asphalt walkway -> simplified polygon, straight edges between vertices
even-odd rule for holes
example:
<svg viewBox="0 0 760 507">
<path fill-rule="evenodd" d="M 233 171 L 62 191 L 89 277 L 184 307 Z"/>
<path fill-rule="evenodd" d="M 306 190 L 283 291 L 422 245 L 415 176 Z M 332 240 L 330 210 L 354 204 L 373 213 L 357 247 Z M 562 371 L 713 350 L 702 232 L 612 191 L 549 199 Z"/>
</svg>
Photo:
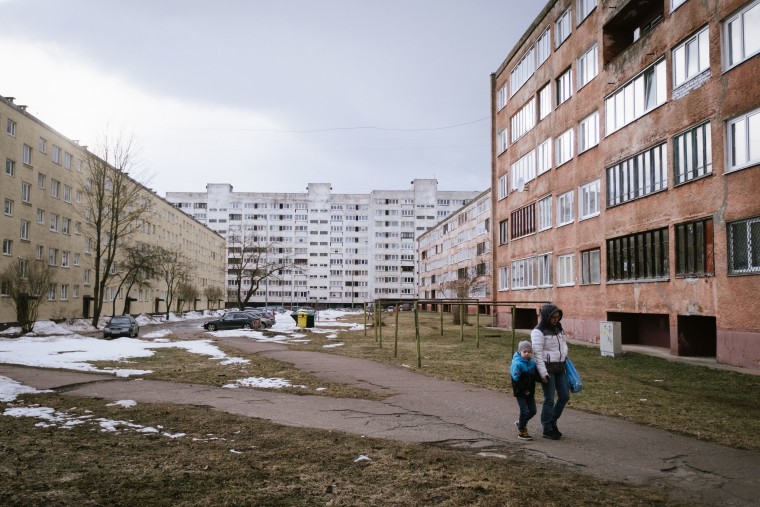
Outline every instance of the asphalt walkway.
<svg viewBox="0 0 760 507">
<path fill-rule="evenodd" d="M 67 372 L 0 364 L 0 374 L 37 389 L 54 389 L 67 395 L 105 398 L 110 401 L 130 399 L 140 402 L 178 403 L 207 406 L 230 413 L 259 418 L 285 425 L 336 430 L 367 436 L 413 442 L 437 442 L 486 450 L 496 449 L 500 446 L 518 446 L 532 459 L 557 463 L 577 471 L 602 478 L 636 484 L 650 484 L 671 491 L 673 497 L 691 503 L 727 506 L 759 505 L 760 499 L 760 453 L 738 450 L 611 418 L 566 409 L 560 421 L 563 438 L 557 442 L 538 437 L 530 443 L 517 440 L 514 424 L 518 410 L 511 393 L 493 391 L 425 376 L 406 368 L 332 354 L 291 350 L 287 346 L 257 342 L 244 338 L 223 338 L 224 342 L 243 351 L 260 354 L 289 363 L 320 378 L 383 393 L 389 396 L 382 401 L 291 395 L 272 390 L 230 389 L 149 380 L 117 378 L 108 375 Z M 528 427 L 535 436 L 541 435 L 537 416 Z"/>
</svg>

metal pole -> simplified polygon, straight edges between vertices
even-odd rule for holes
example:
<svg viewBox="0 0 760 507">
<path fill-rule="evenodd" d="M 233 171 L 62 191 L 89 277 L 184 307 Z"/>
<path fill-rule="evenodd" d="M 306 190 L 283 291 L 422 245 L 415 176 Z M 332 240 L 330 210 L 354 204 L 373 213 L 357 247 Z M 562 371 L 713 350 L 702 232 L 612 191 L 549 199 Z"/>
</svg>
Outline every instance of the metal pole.
<svg viewBox="0 0 760 507">
<path fill-rule="evenodd" d="M 459 303 L 460 328 L 460 341 L 464 342 L 464 310 L 465 308 L 463 304 Z"/>
<path fill-rule="evenodd" d="M 511 317 L 512 339 L 512 344 L 511 351 L 512 353 L 515 349 L 515 307 L 511 305 Z"/>
<path fill-rule="evenodd" d="M 418 309 L 418 304 L 415 300 L 414 307 L 414 311 L 415 329 L 416 337 L 417 359 L 417 367 L 421 369 L 421 357 L 420 334 L 419 330 Z"/>
<path fill-rule="evenodd" d="M 480 335 L 479 334 L 479 305 L 476 305 L 477 310 L 476 311 L 476 348 L 479 348 L 479 339 Z"/>
</svg>

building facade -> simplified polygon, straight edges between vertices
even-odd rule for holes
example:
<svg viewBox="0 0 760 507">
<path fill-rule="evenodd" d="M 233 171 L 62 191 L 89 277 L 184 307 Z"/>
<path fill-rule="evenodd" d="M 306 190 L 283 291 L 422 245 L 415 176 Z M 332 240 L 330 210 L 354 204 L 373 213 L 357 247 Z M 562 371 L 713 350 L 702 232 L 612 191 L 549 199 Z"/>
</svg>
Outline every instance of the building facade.
<svg viewBox="0 0 760 507">
<path fill-rule="evenodd" d="M 662 347 L 674 355 L 715 357 L 719 363 L 760 369 L 760 323 L 754 317 L 760 309 L 760 279 L 760 119 L 760 0 L 551 0 L 492 77 L 493 143 L 494 291 L 500 301 L 526 302 L 517 327 L 526 327 L 536 320 L 530 301 L 555 301 L 564 311 L 563 327 L 576 339 L 599 342 L 601 321 L 621 322 L 622 342 Z M 499 325 L 510 325 L 511 315 L 499 314 Z"/>
<path fill-rule="evenodd" d="M 0 97 L 0 157 L 5 165 L 0 180 L 0 198 L 4 204 L 4 212 L 0 218 L 0 235 L 3 245 L 0 261 L 0 272 L 11 266 L 18 267 L 21 276 L 35 263 L 44 263 L 51 267 L 51 280 L 46 294 L 40 294 L 39 319 L 89 317 L 92 311 L 93 287 L 95 283 L 93 243 L 87 205 L 88 161 L 92 155 L 87 148 L 67 138 L 27 112 L 25 106 L 15 104 L 13 98 Z M 195 267 L 187 281 L 198 289 L 200 299 L 184 309 L 218 307 L 220 300 L 208 302 L 203 294 L 206 287 L 224 288 L 225 240 L 209 228 L 179 212 L 169 203 L 138 183 L 132 181 L 151 213 L 141 221 L 139 229 L 125 237 L 124 245 L 138 243 L 171 249 L 180 249 L 187 262 Z M 120 314 L 124 308 L 125 298 L 130 297 L 129 313 L 165 312 L 166 288 L 158 279 L 130 292 L 119 290 L 120 274 L 115 266 L 113 281 L 104 291 L 103 315 Z M 0 323 L 16 322 L 18 317 L 10 303 L 8 286 L 0 287 Z"/>
<path fill-rule="evenodd" d="M 490 189 L 475 197 L 471 202 L 456 210 L 418 238 L 419 258 L 419 298 L 423 300 L 422 309 L 437 310 L 437 303 L 429 300 L 462 299 L 474 299 L 486 302 L 492 299 L 492 287 L 491 210 L 491 193 Z M 485 313 L 490 313 L 490 305 L 485 305 L 481 310 Z M 476 303 L 467 309 L 470 313 L 476 311 Z"/>
<path fill-rule="evenodd" d="M 250 280 L 239 280 L 234 273 L 235 259 L 239 259 L 238 238 L 247 238 L 245 248 L 266 248 L 267 261 L 284 267 L 263 280 L 248 302 L 257 305 L 296 306 L 300 305 L 351 306 L 378 299 L 413 299 L 417 297 L 417 257 L 416 238 L 453 210 L 477 196 L 478 192 L 438 190 L 436 179 L 414 179 L 410 190 L 374 190 L 367 194 L 333 194 L 329 183 L 309 183 L 305 193 L 234 192 L 231 184 L 208 184 L 205 192 L 168 192 L 167 200 L 199 221 L 207 225 L 228 239 L 228 301 L 234 301 L 238 283 L 250 284 Z"/>
</svg>

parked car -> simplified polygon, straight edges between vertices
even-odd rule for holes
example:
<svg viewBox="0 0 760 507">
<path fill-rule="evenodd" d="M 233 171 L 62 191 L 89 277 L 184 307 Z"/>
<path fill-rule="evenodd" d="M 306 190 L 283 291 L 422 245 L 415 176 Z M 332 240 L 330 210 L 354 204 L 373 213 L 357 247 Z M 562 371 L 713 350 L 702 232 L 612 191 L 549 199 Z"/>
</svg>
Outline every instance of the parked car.
<svg viewBox="0 0 760 507">
<path fill-rule="evenodd" d="M 260 325 L 264 328 L 271 328 L 274 322 L 274 319 L 270 319 L 265 313 L 259 310 L 255 309 L 245 309 L 244 312 L 254 317 L 260 321 Z"/>
<path fill-rule="evenodd" d="M 137 337 L 139 333 L 139 326 L 135 319 L 129 315 L 124 315 L 120 316 L 113 316 L 105 326 L 103 332 L 103 337 L 104 339 L 122 336 Z"/>
<path fill-rule="evenodd" d="M 212 331 L 227 329 L 256 329 L 260 328 L 260 321 L 255 317 L 245 312 L 228 312 L 219 319 L 208 321 L 203 324 L 203 328 L 207 330 Z"/>
</svg>

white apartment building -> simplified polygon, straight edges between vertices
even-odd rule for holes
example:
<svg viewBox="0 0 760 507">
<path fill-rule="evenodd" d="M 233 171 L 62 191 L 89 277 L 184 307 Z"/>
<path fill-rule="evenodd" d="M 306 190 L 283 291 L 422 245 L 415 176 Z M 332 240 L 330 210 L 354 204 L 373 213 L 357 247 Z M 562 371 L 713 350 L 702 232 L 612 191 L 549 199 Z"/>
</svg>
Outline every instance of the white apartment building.
<svg viewBox="0 0 760 507">
<path fill-rule="evenodd" d="M 414 179 L 410 190 L 375 190 L 365 194 L 333 194 L 330 183 L 309 183 L 305 193 L 234 192 L 232 184 L 208 184 L 205 192 L 167 192 L 166 200 L 228 239 L 228 267 L 230 267 L 230 241 L 236 234 L 253 235 L 259 245 L 268 245 L 267 254 L 290 268 L 265 279 L 249 302 L 258 305 L 294 306 L 307 304 L 334 307 L 358 305 L 376 299 L 413 299 L 417 297 L 417 237 L 456 209 L 479 195 L 477 191 L 439 191 L 436 179 Z M 227 286 L 229 302 L 237 289 L 237 278 L 228 272 Z"/>
<path fill-rule="evenodd" d="M 419 258 L 419 297 L 424 300 L 467 298 L 487 301 L 492 298 L 491 195 L 490 189 L 485 191 L 460 208 L 456 210 L 418 238 Z M 423 309 L 437 310 L 436 303 L 424 302 Z M 488 313 L 491 306 L 484 306 L 483 312 Z M 468 311 L 475 312 L 474 304 Z"/>
</svg>

